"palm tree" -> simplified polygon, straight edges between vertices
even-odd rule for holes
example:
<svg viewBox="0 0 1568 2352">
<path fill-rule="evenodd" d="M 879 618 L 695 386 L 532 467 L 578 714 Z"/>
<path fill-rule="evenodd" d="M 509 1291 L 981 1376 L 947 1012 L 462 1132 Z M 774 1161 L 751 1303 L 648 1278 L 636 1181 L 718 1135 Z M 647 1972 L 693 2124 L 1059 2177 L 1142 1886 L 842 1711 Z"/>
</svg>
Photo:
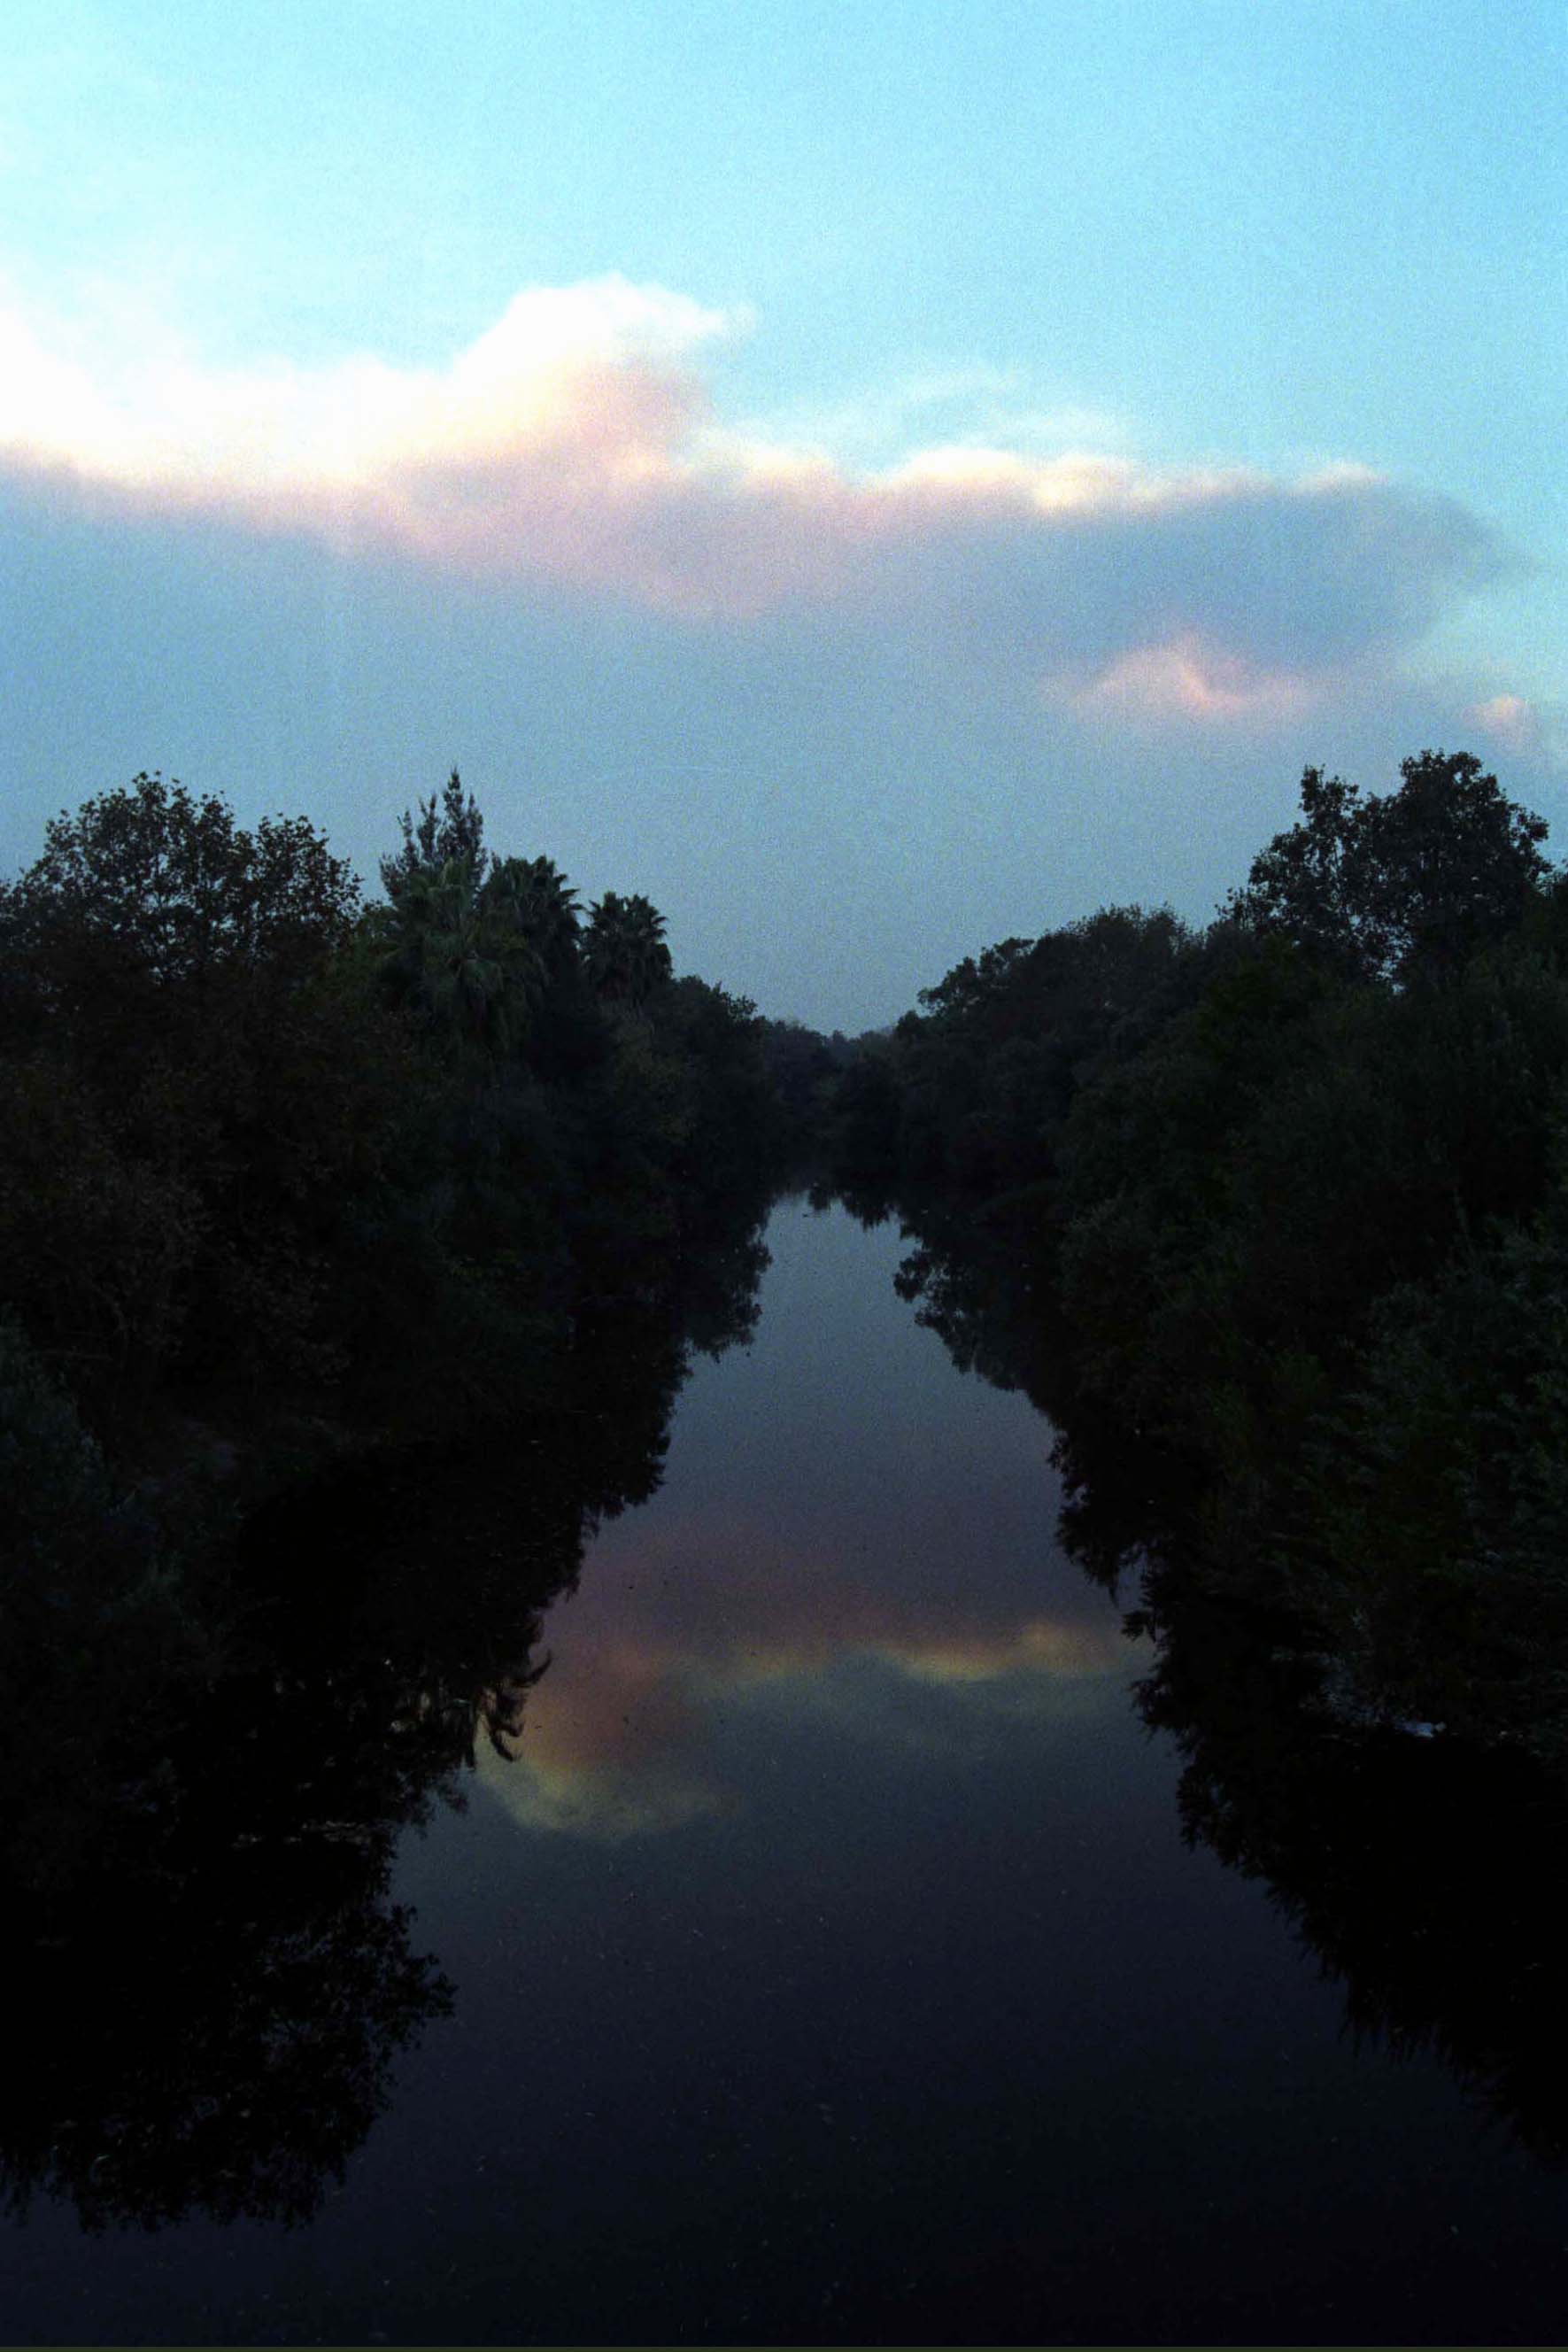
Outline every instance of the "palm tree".
<svg viewBox="0 0 1568 2352">
<path fill-rule="evenodd" d="M 509 926 L 534 950 L 548 982 L 557 982 L 575 964 L 578 953 L 580 923 L 576 895 L 552 860 L 541 856 L 531 860 L 513 857 L 497 861 L 481 894 L 497 920 Z"/>
<path fill-rule="evenodd" d="M 640 894 L 624 898 L 609 891 L 592 908 L 584 943 L 584 959 L 596 993 L 608 1000 L 638 1007 L 672 975 L 673 962 L 664 940 L 665 922 L 647 898 Z"/>
<path fill-rule="evenodd" d="M 511 897 L 477 878 L 477 861 L 472 856 L 455 856 L 435 865 L 419 866 L 403 877 L 382 931 L 387 943 L 382 970 L 395 992 L 423 1007 L 436 1024 L 462 1041 L 500 1055 L 516 1045 L 546 983 L 543 954 L 518 924 Z"/>
</svg>

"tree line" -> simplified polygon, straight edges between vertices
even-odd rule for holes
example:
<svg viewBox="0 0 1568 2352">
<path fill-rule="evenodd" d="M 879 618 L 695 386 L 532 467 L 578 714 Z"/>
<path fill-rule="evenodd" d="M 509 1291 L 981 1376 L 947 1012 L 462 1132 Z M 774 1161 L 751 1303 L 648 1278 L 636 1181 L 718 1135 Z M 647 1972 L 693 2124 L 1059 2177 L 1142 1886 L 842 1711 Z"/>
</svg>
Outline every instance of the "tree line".
<svg viewBox="0 0 1568 2352">
<path fill-rule="evenodd" d="M 1268 844 L 1207 928 L 1187 926 L 1167 908 L 1114 908 L 1032 940 L 1009 939 L 951 970 L 889 1034 L 863 1038 L 844 1066 L 818 1073 L 818 1120 L 826 1166 L 853 1198 L 898 1197 L 917 1244 L 904 1283 L 967 1361 L 1027 1384 L 1058 1418 L 1074 1492 L 1068 1529 L 1099 1573 L 1154 1555 L 1182 1559 L 1188 1578 L 1306 1626 L 1353 1709 L 1560 1752 L 1568 1745 L 1568 879 L 1545 856 L 1546 828 L 1469 755 L 1427 751 L 1404 761 L 1398 788 L 1379 795 L 1309 769 L 1296 823 Z"/>
<path fill-rule="evenodd" d="M 578 1334 L 609 1306 L 664 1297 L 708 1240 L 743 1224 L 790 1155 L 807 1150 L 853 1196 L 899 1196 L 918 1242 L 905 1286 L 968 1360 L 1029 1382 L 1063 1426 L 1071 1464 L 1141 1465 L 1079 1486 L 1073 1526 L 1100 1572 L 1155 1544 L 1200 1560 L 1204 1578 L 1310 1619 L 1365 1707 L 1562 1740 L 1568 1263 L 1568 882 L 1545 855 L 1546 828 L 1469 754 L 1422 751 L 1383 794 L 1308 770 L 1296 823 L 1274 837 L 1206 927 L 1161 908 L 1119 907 L 964 959 L 887 1034 L 825 1040 L 672 968 L 661 918 L 644 897 L 609 893 L 587 909 L 550 858 L 495 854 L 459 777 L 402 817 L 372 902 L 305 817 L 241 826 L 223 802 L 145 775 L 52 824 L 37 863 L 0 890 L 0 1537 L 21 1562 L 92 1561 L 106 1607 L 191 1586 L 154 1575 L 210 1499 L 291 1474 L 340 1444 L 502 1428 L 557 1395 Z M 48 1584 L 42 1567 L 8 1583 L 13 1657 Z"/>
<path fill-rule="evenodd" d="M 645 898 L 609 893 L 587 912 L 552 860 L 490 854 L 479 809 L 455 772 L 442 795 L 403 817 L 402 845 L 382 861 L 382 898 L 366 907 L 351 871 L 303 816 L 241 827 L 225 803 L 147 774 L 52 823 L 37 863 L 0 889 L 0 1259 L 12 1348 L 29 1348 L 106 1433 L 129 1427 L 146 1397 L 336 1389 L 349 1403 L 391 1400 L 417 1332 L 421 1414 L 483 1410 L 493 1389 L 528 1378 L 529 1339 L 599 1277 L 612 1244 L 634 1282 L 649 1248 L 675 1244 L 769 1163 L 770 1099 L 754 1007 L 700 980 L 674 976 L 662 919 Z"/>
<path fill-rule="evenodd" d="M 100 1721 L 221 1670 L 228 1535 L 259 1500 L 344 1453 L 406 1442 L 480 1448 L 580 1391 L 588 1350 L 602 1364 L 604 1317 L 652 1315 L 675 1331 L 711 1261 L 733 1261 L 765 1195 L 782 1135 L 755 1008 L 716 985 L 674 972 L 662 919 L 645 897 L 609 893 L 587 909 L 549 857 L 494 855 L 478 806 L 454 772 L 443 793 L 405 814 L 372 902 L 308 817 L 274 816 L 245 828 L 224 801 L 145 773 L 52 822 L 37 862 L 0 888 L 0 1700 L 30 1723 L 39 1686 L 89 1672 Z M 673 1384 L 632 1414 L 635 1443 L 656 1461 Z"/>
</svg>

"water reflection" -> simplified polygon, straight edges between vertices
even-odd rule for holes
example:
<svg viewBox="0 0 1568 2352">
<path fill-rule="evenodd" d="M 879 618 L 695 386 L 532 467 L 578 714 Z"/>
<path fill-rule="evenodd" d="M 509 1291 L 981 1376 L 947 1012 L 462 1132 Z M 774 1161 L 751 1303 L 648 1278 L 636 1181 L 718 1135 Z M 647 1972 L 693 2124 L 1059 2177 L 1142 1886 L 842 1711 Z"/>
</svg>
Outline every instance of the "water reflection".
<svg viewBox="0 0 1568 2352">
<path fill-rule="evenodd" d="M 1335 1657 L 1279 1601 L 1249 1591 L 1244 1569 L 1207 1557 L 1202 1499 L 1181 1465 L 1082 1405 L 1046 1299 L 1031 1298 L 1017 1280 L 1015 1252 L 917 1210 L 908 1214 L 897 1287 L 958 1363 L 1005 1389 L 1019 1389 L 1052 1418 L 1062 1492 L 1058 1530 L 1064 1549 L 1098 1585 L 1135 1587 L 1140 1601 L 1124 1622 L 1155 1649 L 1134 1700 L 1150 1728 L 1171 1735 L 1184 1761 L 1177 1798 L 1184 1834 L 1245 1876 L 1259 1879 L 1343 1995 L 1346 2026 L 1400 2058 L 1430 2050 L 1445 2061 L 1477 2102 L 1539 2156 L 1557 2163 L 1568 2155 L 1568 2015 L 1561 2002 L 1562 1941 L 1552 1857 L 1568 1833 L 1565 1777 L 1505 1738 L 1488 1747 L 1375 1716 L 1349 1699 Z"/>
<path fill-rule="evenodd" d="M 891 1291 L 896 1235 L 781 1206 L 758 1345 L 694 1369 L 665 1445 L 691 1344 L 669 1312 L 587 1319 L 553 1419 L 501 1458 L 371 1462 L 248 1530 L 243 1643 L 170 1738 L 128 1739 L 78 1864 L 28 1877 L 25 1999 L 44 2068 L 9 2087 L 4 2147 L 14 2191 L 56 2190 L 10 2238 L 5 2308 L 26 2340 L 612 2342 L 1547 2341 L 1558 2294 L 1556 2184 L 1509 2147 L 1480 2152 L 1438 2067 L 1363 2065 L 1338 2030 L 1340 2001 L 1273 1916 L 1281 1907 L 1385 2048 L 1437 2050 L 1541 2147 L 1563 2112 L 1545 1879 L 1562 1810 L 1529 1769 L 1346 1719 L 1278 1623 L 1149 1581 L 1138 1638 L 1056 1535 L 1074 1487 L 1051 1462 L 1050 1350 L 1037 1339 L 1013 1393 L 966 1379 Z M 708 1299 L 701 1331 L 715 1343 L 750 1328 L 758 1263 L 742 1250 Z M 980 1273 L 944 1257 L 944 1312 L 987 1310 Z M 188 2223 L 81 2243 L 67 2198 L 91 2221 Z M 1135 1479 L 1094 1506 L 1096 1528 L 1134 1524 Z M 1004 1299 L 984 1337 L 988 1373 L 1003 1363 Z M 137 1757 L 167 1758 L 155 1802 Z M 273 2225 L 218 2233 L 204 2215 Z"/>
<path fill-rule="evenodd" d="M 789 1706 L 798 1722 L 837 1703 L 843 1670 L 861 1666 L 882 1671 L 855 1684 L 852 1705 L 861 1740 L 940 1737 L 940 1716 L 911 1717 L 900 1685 L 931 1686 L 953 1694 L 972 1712 L 1069 1714 L 1072 1685 L 1125 1674 L 1126 1644 L 1111 1628 L 1096 1633 L 1037 1618 L 997 1636 L 957 1627 L 925 1639 L 894 1624 L 831 1629 L 814 1623 L 810 1590 L 801 1598 L 800 1629 L 737 1630 L 736 1646 L 707 1650 L 671 1643 L 656 1623 L 627 1637 L 586 1620 L 575 1627 L 529 1712 L 527 1738 L 504 1766 L 481 1757 L 480 1772 L 494 1794 L 525 1826 L 615 1839 L 681 1828 L 702 1816 L 727 1814 L 743 1801 L 716 1769 L 712 1755 L 714 1727 L 762 1702 Z M 682 1562 L 695 1577 L 723 1583 L 725 1552 L 688 1547 Z"/>
<path fill-rule="evenodd" d="M 539 1635 L 546 1608 L 574 1582 L 593 1529 L 658 1487 L 674 1398 L 696 1349 L 714 1354 L 751 1330 L 764 1255 L 755 1229 L 683 1265 L 679 1287 L 582 1315 L 559 1368 L 557 1410 L 497 1450 L 381 1452 L 328 1472 L 250 1517 L 235 1540 L 204 1685 L 150 1667 L 129 1694 L 112 1659 L 79 1655 L 71 1669 L 78 1705 L 123 1707 L 112 1769 L 97 1784 L 35 1793 L 38 1774 L 11 1776 L 28 1799 L 5 1822 L 14 2014 L 28 2021 L 29 2064 L 11 2071 L 0 2116 L 4 2196 L 16 2212 L 42 2192 L 71 2200 L 87 2227 L 166 2225 L 193 2212 L 295 2224 L 310 2218 L 384 2105 L 396 2057 L 452 2005 L 452 1987 L 413 1944 L 414 1915 L 391 1898 L 393 1855 L 406 1829 L 464 1800 L 476 1753 L 511 1753 L 546 1664 Z M 57 1726 L 20 1714 L 6 1727 L 11 1754 L 46 1755 Z M 69 1590 L 60 1591 L 60 1641 L 75 1641 Z"/>
<path fill-rule="evenodd" d="M 1559 2163 L 1568 2155 L 1568 2021 L 1562 2000 L 1563 1941 L 1554 1859 L 1568 1833 L 1568 1803 L 1561 1778 L 1516 1748 L 1479 1748 L 1416 1728 L 1351 1721 L 1325 1701 L 1325 1664 L 1299 1654 L 1278 1621 L 1178 1591 L 1169 1570 L 1151 1573 L 1143 1621 L 1158 1635 L 1158 1663 L 1138 1695 L 1145 1720 L 1174 1734 L 1186 1761 L 1178 1793 L 1184 1832 L 1247 1876 L 1260 1878 L 1343 1994 L 1347 2026 L 1403 2057 L 1430 2049 L 1445 2061 L 1480 2105 L 1539 2156 Z"/>
<path fill-rule="evenodd" d="M 486 1784 L 523 1825 L 612 1839 L 673 1830 L 746 1803 L 716 1757 L 722 1727 L 762 1707 L 788 1708 L 797 1721 L 845 1704 L 851 1677 L 861 1739 L 945 1738 L 949 1714 L 915 1704 L 917 1692 L 944 1693 L 971 1715 L 1069 1712 L 1075 1688 L 1127 1677 L 1129 1647 L 1117 1620 L 1063 1560 L 1052 1535 L 1059 1486 L 1050 1465 L 1051 1432 L 1021 1405 L 1009 1416 L 982 1391 L 956 1387 L 936 1349 L 908 1324 L 887 1329 L 883 1237 L 790 1203 L 774 1223 L 768 1343 L 683 1399 L 679 1475 L 654 1514 L 630 1518 L 601 1534 L 588 1576 L 550 1615 L 551 1674 L 533 1696 L 515 1770 L 484 1767 Z"/>
</svg>

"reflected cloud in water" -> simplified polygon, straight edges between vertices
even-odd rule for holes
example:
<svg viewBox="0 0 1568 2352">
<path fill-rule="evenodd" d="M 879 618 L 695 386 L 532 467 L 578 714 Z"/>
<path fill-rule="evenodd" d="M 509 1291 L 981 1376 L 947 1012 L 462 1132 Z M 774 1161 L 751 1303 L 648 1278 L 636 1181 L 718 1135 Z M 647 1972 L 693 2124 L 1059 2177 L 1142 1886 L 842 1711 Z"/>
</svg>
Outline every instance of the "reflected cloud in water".
<svg viewBox="0 0 1568 2352">
<path fill-rule="evenodd" d="M 1107 1685 L 1120 1695 L 1140 1662 L 1113 1607 L 1065 1560 L 1053 1538 L 1060 1485 L 1050 1465 L 1051 1431 L 1022 1398 L 1002 1399 L 977 1381 L 957 1383 L 937 1339 L 888 1307 L 889 1235 L 786 1202 L 769 1227 L 771 1309 L 748 1356 L 727 1358 L 716 1382 L 699 1371 L 686 1393 L 663 1490 L 645 1509 L 606 1526 L 587 1556 L 580 1584 L 554 1606 L 543 1632 L 550 1670 L 532 1690 L 513 1764 L 484 1758 L 481 1782 L 527 1828 L 612 1839 L 666 1832 L 745 1807 L 732 1750 L 737 1727 L 763 1708 L 800 1730 L 827 1715 L 871 1745 L 952 1745 L 956 1706 L 970 1719 L 1081 1715 L 1088 1694 Z M 810 1315 L 790 1311 L 809 1289 Z"/>
<path fill-rule="evenodd" d="M 953 1738 L 952 1706 L 972 1716 L 1057 1719 L 1079 1717 L 1109 1681 L 1120 1706 L 1133 1654 L 1115 1622 L 1097 1628 L 1039 1619 L 996 1630 L 966 1625 L 960 1612 L 947 1629 L 873 1622 L 865 1595 L 841 1595 L 853 1627 L 737 1628 L 731 1650 L 684 1647 L 651 1623 L 638 1642 L 577 1608 L 563 1613 L 562 1635 L 549 1675 L 531 1692 L 524 1730 L 507 1759 L 488 1749 L 478 1758 L 479 1780 L 525 1828 L 613 1839 L 658 1833 L 744 1808 L 745 1796 L 711 1757 L 716 1730 L 732 1733 L 738 1714 L 784 1711 L 800 1728 L 827 1715 L 868 1744 L 948 1746 Z M 910 1696 L 924 1688 L 947 1702 L 911 1715 Z"/>
</svg>

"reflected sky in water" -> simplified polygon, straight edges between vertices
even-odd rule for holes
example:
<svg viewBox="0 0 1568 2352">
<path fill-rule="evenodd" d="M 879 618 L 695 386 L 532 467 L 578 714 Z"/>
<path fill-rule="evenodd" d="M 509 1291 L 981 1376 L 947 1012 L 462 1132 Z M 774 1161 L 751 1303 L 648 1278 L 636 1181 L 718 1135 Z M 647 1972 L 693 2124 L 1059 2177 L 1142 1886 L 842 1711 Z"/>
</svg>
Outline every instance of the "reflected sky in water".
<svg viewBox="0 0 1568 2352">
<path fill-rule="evenodd" d="M 518 1763 L 486 1762 L 485 1784 L 522 1824 L 615 1838 L 749 1806 L 748 1771 L 733 1759 L 749 1725 L 771 1740 L 858 1739 L 873 1757 L 927 1747 L 952 1758 L 1015 1737 L 1021 1717 L 1083 1723 L 1134 1664 L 1115 1612 L 1059 1553 L 1053 1532 L 1059 1499 L 1047 1426 L 1024 1402 L 955 1378 L 940 1344 L 892 1299 L 893 1229 L 866 1233 L 840 1211 L 818 1216 L 793 1202 L 773 1216 L 765 1317 L 752 1349 L 700 1367 L 684 1394 L 664 1487 L 651 1507 L 608 1524 L 590 1554 L 579 1591 L 558 1604 L 545 1629 L 552 1666 L 532 1697 Z"/>
<path fill-rule="evenodd" d="M 760 1327 L 752 1349 L 701 1364 L 679 1402 L 663 1491 L 605 1527 L 545 1631 L 553 1663 L 530 1698 L 516 1761 L 487 1756 L 469 1780 L 467 1805 L 403 1840 L 395 1888 L 455 1989 L 455 2009 L 399 2060 L 396 2096 L 308 2228 L 181 2226 L 82 2242 L 72 2214 L 45 2204 L 5 2243 L 6 2308 L 22 2340 L 517 2342 L 1457 2342 L 1560 2340 L 1568 2226 L 1562 2180 L 1481 2125 L 1438 2065 L 1353 2044 L 1339 1998 L 1258 1885 L 1181 1842 L 1171 1749 L 1143 1728 L 1129 1686 L 1149 1660 L 1056 1546 L 1049 1430 L 1023 1400 L 960 1375 L 892 1290 L 899 1236 L 788 1202 L 774 1215 Z"/>
</svg>

